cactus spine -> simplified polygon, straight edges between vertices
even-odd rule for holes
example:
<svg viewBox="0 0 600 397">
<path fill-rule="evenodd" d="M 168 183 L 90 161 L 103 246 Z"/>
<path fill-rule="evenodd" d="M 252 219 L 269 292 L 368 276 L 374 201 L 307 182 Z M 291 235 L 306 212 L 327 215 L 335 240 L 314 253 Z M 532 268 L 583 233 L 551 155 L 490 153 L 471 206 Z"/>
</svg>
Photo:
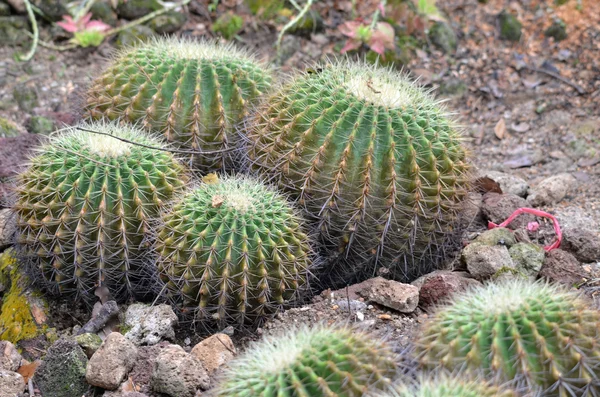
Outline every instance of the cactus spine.
<svg viewBox="0 0 600 397">
<path fill-rule="evenodd" d="M 368 392 L 384 389 L 389 386 L 396 373 L 396 357 L 388 345 L 363 332 L 345 327 L 334 327 L 316 326 L 312 328 L 305 327 L 291 331 L 276 337 L 266 337 L 252 347 L 242 356 L 233 361 L 226 371 L 216 388 L 215 397 L 281 397 L 309 397 L 362 397 Z"/>
<path fill-rule="evenodd" d="M 186 175 L 181 164 L 169 153 L 119 141 L 110 137 L 79 130 L 75 127 L 54 138 L 32 160 L 29 169 L 21 175 L 14 209 L 17 215 L 17 242 L 21 252 L 45 285 L 51 292 L 63 294 L 76 294 L 86 300 L 93 300 L 95 287 L 106 286 L 116 299 L 125 299 L 137 293 L 147 292 L 147 283 L 151 281 L 148 267 L 143 260 L 148 251 L 147 235 L 150 231 L 151 218 L 158 215 L 160 210 L 186 183 Z M 119 127 L 113 124 L 93 123 L 81 127 L 110 134 L 141 144 L 160 147 L 161 141 L 147 137 L 144 132 L 132 127 Z"/>
<path fill-rule="evenodd" d="M 119 119 L 129 123 L 139 123 L 149 131 L 163 134 L 167 140 L 184 149 L 203 152 L 192 157 L 193 164 L 202 171 L 227 170 L 233 167 L 232 150 L 236 147 L 238 139 L 235 127 L 247 114 L 249 108 L 259 96 L 269 88 L 272 79 L 270 69 L 256 61 L 253 57 L 232 46 L 221 46 L 215 43 L 170 38 L 156 40 L 146 44 L 123 51 L 93 83 L 88 92 L 85 117 L 92 119 L 107 118 L 111 120 Z"/>
<path fill-rule="evenodd" d="M 441 308 L 428 324 L 417 343 L 417 358 L 425 368 L 463 369 L 474 372 L 481 371 L 486 375 L 502 380 L 515 381 L 530 388 L 540 387 L 546 396 L 591 396 L 600 394 L 600 312 L 587 307 L 586 302 L 574 294 L 551 285 L 518 280 L 497 285 L 492 284 L 469 291 L 455 297 L 452 304 Z"/>
<path fill-rule="evenodd" d="M 198 318 L 206 324 L 215 323 L 222 327 L 227 324 L 246 325 L 255 325 L 297 296 L 306 283 L 311 259 L 311 251 L 308 238 L 302 229 L 301 220 L 282 195 L 253 179 L 241 177 L 230 177 L 220 180 L 212 174 L 203 183 L 176 202 L 173 207 L 163 215 L 161 224 L 158 229 L 157 248 L 159 255 L 159 272 L 173 298 L 186 311 L 194 309 Z"/>
<path fill-rule="evenodd" d="M 439 104 L 406 77 L 390 70 L 347 61 L 329 64 L 315 72 L 300 75 L 271 94 L 253 116 L 249 133 L 249 158 L 253 168 L 270 177 L 294 196 L 318 222 L 323 240 L 330 245 L 331 250 L 343 253 L 348 258 L 359 258 L 365 266 L 362 270 L 371 274 L 381 266 L 389 267 L 396 278 L 412 279 L 420 273 L 415 263 L 426 256 L 430 263 L 433 251 L 443 243 L 454 222 L 459 205 L 466 195 L 468 165 L 459 134 Z"/>
</svg>

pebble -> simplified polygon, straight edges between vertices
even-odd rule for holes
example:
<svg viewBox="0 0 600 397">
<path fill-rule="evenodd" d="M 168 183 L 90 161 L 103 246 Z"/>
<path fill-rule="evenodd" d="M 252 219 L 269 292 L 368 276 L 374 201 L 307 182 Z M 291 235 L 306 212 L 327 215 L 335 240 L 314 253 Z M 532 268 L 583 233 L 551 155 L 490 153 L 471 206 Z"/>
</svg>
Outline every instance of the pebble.
<svg viewBox="0 0 600 397">
<path fill-rule="evenodd" d="M 198 390 L 208 390 L 210 382 L 208 374 L 201 361 L 193 355 L 186 353 L 179 345 L 170 345 L 161 351 L 155 361 L 151 381 L 152 387 L 155 392 L 167 394 L 172 397 L 195 397 Z"/>
<path fill-rule="evenodd" d="M 534 188 L 530 188 L 527 200 L 531 206 L 538 207 L 545 205 L 550 205 L 559 202 L 564 199 L 567 194 L 575 189 L 577 185 L 577 180 L 571 174 L 565 173 L 555 175 L 543 180 Z"/>
<path fill-rule="evenodd" d="M 11 371 L 17 371 L 21 364 L 22 357 L 16 348 L 11 342 L 7 341 L 0 341 L 0 370 Z"/>
<path fill-rule="evenodd" d="M 474 285 L 482 285 L 479 281 L 469 277 L 467 273 L 461 272 L 454 272 L 446 270 L 438 270 L 423 276 L 411 283 L 419 289 L 419 302 L 420 306 L 424 307 L 440 303 L 450 298 L 454 293 L 463 291 Z"/>
<path fill-rule="evenodd" d="M 565 228 L 563 231 L 563 242 L 561 246 L 564 249 L 570 252 L 580 261 L 584 263 L 588 263 L 600 261 L 600 239 L 597 234 L 591 230 L 580 228 Z"/>
<path fill-rule="evenodd" d="M 530 204 L 523 198 L 513 194 L 486 193 L 483 197 L 482 213 L 485 219 L 494 223 L 499 224 L 503 222 L 517 209 L 530 206 Z M 514 219 L 508 226 L 512 229 L 526 226 L 528 222 L 534 221 L 535 219 L 531 214 L 523 214 Z"/>
<path fill-rule="evenodd" d="M 107 337 L 99 349 L 94 354 L 89 361 L 86 370 L 86 379 L 89 384 L 109 390 L 116 390 L 132 369 L 137 359 L 137 349 L 135 345 L 118 332 L 112 332 Z"/>
<path fill-rule="evenodd" d="M 129 306 L 126 312 L 124 323 L 126 327 L 130 327 L 129 331 L 124 336 L 137 345 L 145 344 L 150 345 L 156 344 L 165 339 L 171 340 L 175 338 L 175 334 L 174 327 L 178 324 L 178 319 L 171 306 L 163 304 L 155 306 L 150 306 L 143 304 L 137 303 Z"/>
<path fill-rule="evenodd" d="M 194 346 L 190 353 L 192 355 L 202 362 L 203 365 L 206 370 L 211 375 L 220 367 L 228 362 L 235 356 L 236 352 L 235 346 L 228 335 L 222 333 L 218 333 L 203 340 Z"/>
<path fill-rule="evenodd" d="M 550 282 L 562 284 L 570 288 L 583 282 L 586 274 L 578 260 L 571 254 L 561 249 L 555 249 L 546 253 L 543 265 L 539 273 L 539 277 Z"/>
<path fill-rule="evenodd" d="M 479 243 L 472 243 L 463 249 L 462 254 L 462 259 L 466 265 L 469 272 L 476 280 L 483 281 L 497 275 L 504 269 L 516 269 L 513 263 L 508 250 L 506 246 L 497 245 L 495 246 L 489 246 Z"/>
<path fill-rule="evenodd" d="M 67 338 L 61 338 L 52 345 L 47 351 L 41 364 L 35 372 L 33 380 L 41 392 L 44 397 L 80 397 L 87 394 L 89 386 L 86 382 L 85 376 L 88 359 L 84 352 L 75 340 Z"/>
<path fill-rule="evenodd" d="M 0 369 L 0 397 L 15 397 L 19 396 L 23 392 L 25 388 L 25 384 L 22 376 L 16 372 L 4 370 Z"/>
<path fill-rule="evenodd" d="M 517 176 L 510 174 L 502 172 L 490 170 L 488 171 L 484 171 L 480 173 L 481 176 L 486 177 L 492 180 L 497 183 L 504 194 L 512 194 L 525 198 L 527 194 L 529 187 L 528 183 L 523 179 Z"/>
<path fill-rule="evenodd" d="M 403 313 L 411 313 L 416 309 L 419 299 L 419 293 L 418 288 L 410 284 L 406 284 L 391 280 L 387 280 L 381 277 L 376 277 L 360 284 L 363 288 L 355 292 L 368 300 Z"/>
</svg>

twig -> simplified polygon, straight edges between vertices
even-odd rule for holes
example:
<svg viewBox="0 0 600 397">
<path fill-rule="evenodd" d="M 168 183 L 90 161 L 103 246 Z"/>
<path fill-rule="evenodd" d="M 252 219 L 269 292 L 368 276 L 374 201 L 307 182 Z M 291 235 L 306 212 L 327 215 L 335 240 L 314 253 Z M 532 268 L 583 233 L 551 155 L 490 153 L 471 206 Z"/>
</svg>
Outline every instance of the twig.
<svg viewBox="0 0 600 397">
<path fill-rule="evenodd" d="M 111 134 L 93 130 L 78 126 L 74 128 L 84 131 L 89 132 L 96 134 L 108 136 L 121 141 L 127 143 L 137 146 L 144 147 L 150 149 L 162 151 L 179 154 L 194 155 L 199 155 L 197 154 L 205 155 L 209 155 L 218 154 L 235 150 L 231 148 L 213 151 L 189 150 L 182 150 L 162 148 L 143 144 L 138 142 L 136 142 L 117 136 Z"/>
<path fill-rule="evenodd" d="M 20 58 L 21 61 L 26 62 L 32 59 L 35 53 L 37 46 L 39 38 L 38 25 L 29 0 L 24 0 L 24 4 L 25 4 L 30 22 L 32 26 L 33 34 L 33 42 L 31 47 L 28 53 L 24 57 Z"/>
<path fill-rule="evenodd" d="M 115 301 L 107 301 L 101 308 L 96 317 L 89 320 L 84 326 L 80 328 L 76 335 L 80 335 L 86 333 L 95 333 L 102 329 L 112 318 L 118 315 L 119 311 L 118 306 Z"/>
<path fill-rule="evenodd" d="M 576 90 L 580 95 L 584 95 L 588 93 L 582 88 L 582 87 L 571 81 L 553 72 L 543 69 L 532 67 L 527 65 L 523 65 L 525 69 L 535 72 L 545 74 L 558 80 L 570 86 Z"/>
<path fill-rule="evenodd" d="M 281 56 L 281 44 L 284 34 L 303 18 L 308 11 L 312 5 L 314 0 L 307 0 L 307 1 L 304 7 L 298 14 L 295 18 L 291 20 L 283 27 L 278 36 L 276 43 L 276 49 L 277 59 L 280 60 Z"/>
<path fill-rule="evenodd" d="M 59 46 L 46 42 L 42 40 L 38 40 L 38 44 L 42 47 L 61 52 L 64 51 L 70 50 L 75 48 L 78 46 L 75 44 L 71 44 L 63 46 Z M 35 36 L 29 32 L 25 33 L 29 35 L 29 37 L 33 38 Z"/>
<path fill-rule="evenodd" d="M 191 0 L 183 0 L 179 3 L 177 3 L 169 7 L 165 7 L 161 9 L 155 11 L 142 17 L 119 27 L 110 30 L 106 32 L 106 36 L 114 35 L 122 31 L 130 28 L 144 23 L 152 19 L 176 8 L 185 6 L 191 2 Z"/>
<path fill-rule="evenodd" d="M 382 0 L 380 4 L 373 15 L 372 21 L 370 27 L 371 31 L 374 30 L 378 21 L 380 13 L 382 12 L 379 10 L 385 8 L 387 1 L 388 0 Z"/>
</svg>

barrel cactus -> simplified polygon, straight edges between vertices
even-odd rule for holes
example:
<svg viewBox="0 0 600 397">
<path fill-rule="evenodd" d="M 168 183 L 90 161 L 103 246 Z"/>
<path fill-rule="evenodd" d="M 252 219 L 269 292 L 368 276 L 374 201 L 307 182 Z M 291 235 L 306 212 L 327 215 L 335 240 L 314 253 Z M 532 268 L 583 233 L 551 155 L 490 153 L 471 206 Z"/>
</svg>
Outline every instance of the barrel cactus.
<svg viewBox="0 0 600 397">
<path fill-rule="evenodd" d="M 319 225 L 322 240 L 328 247 L 328 252 L 343 258 L 359 258 L 369 276 L 381 266 L 387 267 L 395 278 L 410 279 L 420 274 L 419 264 L 431 263 L 452 229 L 460 206 L 467 193 L 468 169 L 467 157 L 455 125 L 441 106 L 417 85 L 398 72 L 349 61 L 340 61 L 300 75 L 273 92 L 251 117 L 248 139 L 249 166 L 291 193 Z"/>
<path fill-rule="evenodd" d="M 186 180 L 186 172 L 181 163 L 170 153 L 150 148 L 165 145 L 159 140 L 148 137 L 144 132 L 136 128 L 103 123 L 91 123 L 79 127 L 115 136 L 100 135 L 73 127 L 50 140 L 31 161 L 31 165 L 20 177 L 14 208 L 16 215 L 16 241 L 20 252 L 32 271 L 51 292 L 62 294 L 75 294 L 87 301 L 95 299 L 94 294 L 97 287 L 106 287 L 114 298 L 124 299 L 146 293 L 152 280 L 152 271 L 145 260 L 150 250 L 148 239 L 152 220 L 175 194 L 182 190 Z M 127 140 L 133 143 L 122 142 L 114 137 Z"/>
<path fill-rule="evenodd" d="M 531 389 L 540 388 L 545 396 L 600 396 L 600 312 L 588 307 L 583 299 L 572 293 L 551 285 L 520 280 L 483 286 L 455 296 L 452 303 L 439 309 L 432 320 L 428 322 L 417 344 L 416 350 L 418 361 L 426 368 L 445 368 L 449 370 L 466 370 L 472 372 L 479 372 L 500 380 L 514 381 Z"/>
<path fill-rule="evenodd" d="M 242 356 L 232 361 L 216 387 L 215 397 L 283 397 L 334 397 L 338 396 L 351 397 L 361 397 L 376 390 L 383 390 L 389 386 L 396 373 L 396 356 L 388 345 L 366 333 L 346 327 L 327 327 L 318 325 L 311 328 L 305 327 L 289 331 L 283 335 L 266 337 L 252 347 Z"/>
<path fill-rule="evenodd" d="M 438 375 L 434 376 L 429 374 L 421 376 L 417 381 L 400 382 L 392 387 L 389 391 L 381 394 L 377 394 L 373 397 L 474 397 L 518 397 L 517 392 L 510 389 L 489 384 L 485 380 L 477 379 L 473 379 L 460 374 L 449 376 Z"/>
<path fill-rule="evenodd" d="M 284 196 L 256 180 L 245 177 L 228 177 L 220 179 L 213 174 L 209 174 L 200 185 L 175 202 L 172 208 L 164 213 L 157 232 L 157 250 L 159 257 L 159 273 L 175 303 L 181 307 L 183 313 L 193 313 L 197 319 L 209 328 L 215 325 L 222 327 L 229 324 L 240 326 L 253 326 L 298 296 L 306 285 L 312 256 L 308 236 L 304 232 L 301 220 Z"/>
<path fill-rule="evenodd" d="M 272 71 L 245 52 L 230 45 L 219 45 L 215 42 L 169 38 L 156 40 L 122 51 L 89 88 L 85 110 L 85 118 L 119 120 L 130 123 L 138 123 L 151 132 L 160 133 L 180 149 L 199 152 L 191 158 L 194 165 L 202 171 L 225 170 L 233 167 L 233 151 L 238 143 L 236 126 L 247 114 L 249 109 L 259 96 L 269 88 L 272 80 Z"/>
</svg>

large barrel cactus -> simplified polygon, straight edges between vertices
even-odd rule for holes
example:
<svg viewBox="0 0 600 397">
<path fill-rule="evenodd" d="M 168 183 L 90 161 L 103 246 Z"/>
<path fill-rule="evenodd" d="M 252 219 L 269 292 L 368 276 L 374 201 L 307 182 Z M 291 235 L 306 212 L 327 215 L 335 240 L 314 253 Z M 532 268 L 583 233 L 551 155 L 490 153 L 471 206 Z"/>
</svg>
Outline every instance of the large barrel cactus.
<svg viewBox="0 0 600 397">
<path fill-rule="evenodd" d="M 428 323 L 418 341 L 416 351 L 418 360 L 427 369 L 444 368 L 451 371 L 464 370 L 507 381 L 513 381 L 530 389 L 540 388 L 545 396 L 600 396 L 600 311 L 587 307 L 587 303 L 575 294 L 547 284 L 524 281 L 512 281 L 497 285 L 491 284 L 454 296 L 452 303 L 440 309 Z"/>
<path fill-rule="evenodd" d="M 520 395 L 517 392 L 508 388 L 489 384 L 483 379 L 472 379 L 468 375 L 459 373 L 448 376 L 427 373 L 420 376 L 418 380 L 414 381 L 407 381 L 399 382 L 384 393 L 374 395 L 371 397 L 516 397 Z"/>
<path fill-rule="evenodd" d="M 330 252 L 341 252 L 345 258 L 358 259 L 364 265 L 361 270 L 372 273 L 383 265 L 397 278 L 412 278 L 419 274 L 418 262 L 432 263 L 439 247 L 443 245 L 457 217 L 457 212 L 467 192 L 467 172 L 469 168 L 459 134 L 443 108 L 426 93 L 403 75 L 393 71 L 348 61 L 341 61 L 301 75 L 284 84 L 267 98 L 252 117 L 248 134 L 248 149 L 251 166 L 291 193 L 319 224 L 323 241 L 329 244 Z"/>
<path fill-rule="evenodd" d="M 192 155 L 193 164 L 202 171 L 231 169 L 234 157 L 233 152 L 238 141 L 235 126 L 247 115 L 249 108 L 271 85 L 272 71 L 248 54 L 229 45 L 222 46 L 212 42 L 170 38 L 156 40 L 121 52 L 98 78 L 94 80 L 88 92 L 85 117 L 93 119 L 118 119 L 130 123 L 138 123 L 150 131 L 162 134 L 179 149 L 199 151 L 198 155 Z"/>
<path fill-rule="evenodd" d="M 311 250 L 308 238 L 295 211 L 282 195 L 253 179 L 241 177 L 218 178 L 211 173 L 201 185 L 181 198 L 163 216 L 157 232 L 157 251 L 159 255 L 159 272 L 175 302 L 186 312 L 194 313 L 196 318 L 209 328 L 215 325 L 222 327 L 228 324 L 240 326 L 251 326 L 259 324 L 262 320 L 296 297 L 306 284 L 311 260 Z"/>
<path fill-rule="evenodd" d="M 187 178 L 183 166 L 170 153 L 141 146 L 162 147 L 163 143 L 159 140 L 150 138 L 142 131 L 132 127 L 120 127 L 113 124 L 93 123 L 80 126 L 133 142 L 127 143 L 108 136 L 80 130 L 76 127 L 70 128 L 41 148 L 28 169 L 20 177 L 14 209 L 17 215 L 17 244 L 26 261 L 51 292 L 63 294 L 75 294 L 87 301 L 93 300 L 96 287 L 106 287 L 114 298 L 121 299 L 147 292 L 153 279 L 146 257 L 149 249 L 148 237 L 152 220 L 176 193 L 182 190 Z"/>
<path fill-rule="evenodd" d="M 396 356 L 389 345 L 366 333 L 346 327 L 327 327 L 318 325 L 311 328 L 306 327 L 291 330 L 282 335 L 266 337 L 252 347 L 242 356 L 232 361 L 216 388 L 214 396 L 221 397 L 361 397 L 377 390 L 383 390 L 387 388 L 396 374 Z"/>
</svg>

